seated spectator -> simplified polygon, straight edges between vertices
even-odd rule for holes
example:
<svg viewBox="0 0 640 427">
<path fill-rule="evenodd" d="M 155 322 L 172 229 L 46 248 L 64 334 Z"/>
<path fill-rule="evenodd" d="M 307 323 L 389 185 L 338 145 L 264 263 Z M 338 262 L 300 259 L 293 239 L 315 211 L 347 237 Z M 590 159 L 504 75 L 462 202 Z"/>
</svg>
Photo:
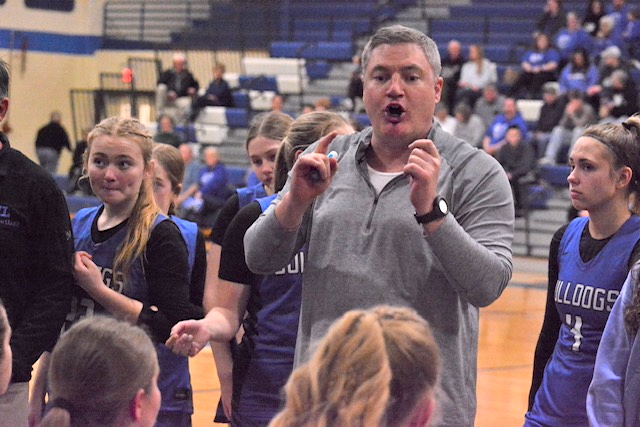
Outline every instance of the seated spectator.
<svg viewBox="0 0 640 427">
<path fill-rule="evenodd" d="M 6 392 L 10 382 L 12 371 L 12 350 L 10 346 L 10 341 L 12 333 L 4 304 L 0 299 L 0 396 Z"/>
<path fill-rule="evenodd" d="M 501 113 L 504 109 L 505 96 L 499 93 L 496 84 L 488 84 L 485 88 L 481 97 L 472 108 L 475 114 L 479 116 L 482 120 L 485 128 L 489 127 L 497 115 Z"/>
<path fill-rule="evenodd" d="M 438 122 L 443 129 L 444 130 L 452 135 L 455 125 L 455 118 L 449 114 L 447 107 L 441 102 L 436 105 L 434 111 L 434 120 Z"/>
<path fill-rule="evenodd" d="M 599 30 L 593 39 L 592 47 L 590 53 L 593 62 L 597 65 L 601 62 L 601 54 L 606 48 L 615 47 L 621 48 L 623 43 L 620 33 L 616 33 L 614 30 L 615 21 L 612 15 L 606 15 L 601 18 Z"/>
<path fill-rule="evenodd" d="M 638 111 L 638 90 L 634 81 L 630 77 L 628 73 L 621 69 L 614 71 L 611 75 L 610 86 L 603 90 L 601 97 L 599 116 L 602 122 L 623 122 Z"/>
<path fill-rule="evenodd" d="M 539 164 L 557 164 L 562 163 L 566 160 L 565 156 L 561 156 L 563 149 L 571 149 L 586 127 L 597 122 L 597 118 L 596 113 L 590 104 L 584 101 L 584 94 L 578 90 L 571 90 L 568 95 L 568 102 L 566 106 L 562 117 L 559 123 L 553 130 L 546 148 L 544 157 L 539 160 Z"/>
<path fill-rule="evenodd" d="M 196 96 L 199 88 L 199 83 L 188 69 L 184 55 L 178 53 L 173 56 L 173 67 L 161 73 L 157 82 L 156 97 L 156 111 L 158 116 L 166 113 L 172 116 L 176 122 L 183 123 L 187 122 L 189 115 L 193 97 Z"/>
<path fill-rule="evenodd" d="M 465 58 L 462 54 L 462 49 L 459 41 L 455 40 L 450 40 L 447 46 L 447 52 L 445 56 L 441 61 L 442 65 L 441 76 L 444 81 L 442 89 L 441 98 L 440 102 L 446 105 L 451 112 L 454 106 L 456 92 L 461 72 L 461 68 L 465 62 Z"/>
<path fill-rule="evenodd" d="M 472 113 L 471 109 L 466 103 L 459 103 L 455 109 L 455 123 L 453 135 L 467 142 L 473 146 L 481 149 L 482 139 L 486 130 L 485 126 L 481 118 L 477 115 Z"/>
<path fill-rule="evenodd" d="M 535 156 L 532 148 L 530 144 L 523 140 L 523 136 L 520 128 L 516 125 L 512 125 L 507 130 L 505 137 L 506 142 L 496 153 L 495 157 L 502 166 L 506 173 L 510 183 L 513 192 L 516 217 L 522 216 L 523 210 L 527 207 L 522 198 L 525 193 L 524 184 L 526 184 L 527 180 L 531 181 L 531 173 L 535 167 Z"/>
<path fill-rule="evenodd" d="M 591 64 L 587 53 L 583 48 L 578 48 L 571 56 L 570 61 L 563 69 L 560 74 L 559 83 L 560 91 L 563 96 L 567 96 L 570 91 L 578 91 L 587 96 L 587 99 L 596 111 L 599 104 L 599 97 L 594 92 L 595 88 L 598 84 L 600 78 L 598 70 L 595 65 Z"/>
<path fill-rule="evenodd" d="M 527 124 L 518 110 L 515 99 L 511 98 L 506 98 L 504 105 L 503 113 L 498 115 L 487 129 L 482 144 L 482 148 L 490 155 L 495 156 L 500 147 L 506 143 L 505 137 L 508 128 L 515 126 L 520 127 L 522 138 L 527 139 L 528 135 L 528 129 Z"/>
<path fill-rule="evenodd" d="M 536 34 L 545 34 L 553 38 L 565 25 L 566 19 L 566 15 L 564 11 L 560 0 L 547 0 L 542 14 L 536 24 Z"/>
<path fill-rule="evenodd" d="M 535 125 L 532 137 L 532 144 L 538 158 L 543 157 L 547 145 L 553 129 L 558 125 L 563 114 L 566 104 L 566 98 L 559 96 L 556 83 L 548 82 L 543 87 L 543 104 L 540 110 L 539 118 Z"/>
<path fill-rule="evenodd" d="M 600 20 L 605 14 L 603 2 L 602 0 L 590 0 L 587 9 L 587 11 L 583 20 L 582 27 L 590 36 L 594 37 L 599 30 L 600 24 Z"/>
<path fill-rule="evenodd" d="M 43 427 L 86 426 L 132 426 L 149 427 L 153 426 L 160 407 L 161 398 L 157 382 L 159 370 L 155 347 L 146 333 L 138 327 L 110 318 L 99 316 L 93 316 L 80 321 L 61 336 L 50 357 L 49 383 L 52 408 L 39 425 Z"/>
<path fill-rule="evenodd" d="M 351 109 L 354 113 L 358 114 L 364 111 L 364 106 L 362 98 L 363 94 L 363 87 L 362 74 L 361 59 L 360 55 L 353 55 L 352 62 L 354 67 L 351 73 L 347 89 L 347 96 L 351 101 Z"/>
<path fill-rule="evenodd" d="M 562 69 L 569 61 L 572 54 L 576 49 L 581 48 L 588 52 L 592 49 L 592 38 L 585 30 L 581 28 L 579 19 L 574 12 L 567 13 L 566 27 L 560 30 L 556 36 L 555 41 L 555 45 L 559 52 L 560 56 L 560 61 L 559 68 Z"/>
<path fill-rule="evenodd" d="M 545 34 L 539 34 L 535 36 L 533 49 L 527 52 L 524 56 L 521 63 L 521 70 L 518 79 L 511 89 L 511 95 L 517 98 L 534 98 L 539 99 L 541 96 L 541 90 L 544 83 L 557 80 L 558 69 L 560 58 L 558 52 L 550 44 L 549 37 Z"/>
<path fill-rule="evenodd" d="M 327 97 L 323 97 L 319 99 L 314 103 L 314 111 L 326 111 L 331 109 L 331 102 L 329 98 Z"/>
<path fill-rule="evenodd" d="M 183 143 L 178 147 L 185 165 L 185 171 L 182 185 L 182 189 L 180 194 L 176 201 L 176 206 L 179 213 L 182 204 L 189 196 L 188 190 L 197 185 L 200 171 L 202 167 L 202 163 L 198 157 L 194 155 L 194 151 L 193 144 L 187 143 Z"/>
<path fill-rule="evenodd" d="M 195 121 L 201 110 L 207 106 L 233 107 L 233 100 L 231 88 L 226 80 L 224 80 L 223 76 L 225 72 L 225 65 L 222 63 L 216 63 L 213 68 L 213 78 L 203 95 L 199 96 L 194 99 L 191 109 L 190 121 Z"/>
<path fill-rule="evenodd" d="M 611 76 L 614 71 L 618 70 L 622 70 L 629 73 L 631 69 L 627 61 L 623 60 L 621 50 L 616 46 L 611 46 L 603 51 L 601 54 L 601 60 L 598 69 L 599 81 L 597 85 L 590 87 L 587 91 L 587 96 L 600 96 L 603 90 L 611 86 Z"/>
<path fill-rule="evenodd" d="M 469 58 L 462 67 L 455 98 L 456 104 L 460 102 L 465 102 L 473 107 L 476 101 L 482 94 L 482 90 L 489 84 L 497 82 L 497 77 L 496 64 L 484 57 L 484 49 L 479 45 L 473 44 L 469 46 Z"/>
<path fill-rule="evenodd" d="M 192 186 L 185 192 L 188 196 L 182 205 L 185 214 L 185 218 L 202 225 L 212 225 L 219 210 L 230 195 L 228 175 L 227 169 L 221 161 L 218 151 L 215 147 L 209 146 L 203 150 L 204 160 L 204 164 L 200 170 L 197 184 Z"/>
<path fill-rule="evenodd" d="M 621 35 L 622 36 L 623 48 L 629 58 L 636 60 L 640 60 L 640 10 L 637 6 L 629 8 L 627 16 L 627 25 Z"/>
<path fill-rule="evenodd" d="M 628 20 L 628 14 L 630 6 L 626 4 L 626 0 L 611 0 L 610 4 L 607 5 L 605 9 L 606 13 L 614 18 L 614 25 L 615 31 L 619 34 L 621 34 L 627 26 Z"/>
<path fill-rule="evenodd" d="M 85 195 L 92 195 L 93 193 L 88 182 L 82 181 L 83 171 L 83 156 L 87 146 L 87 141 L 88 135 L 92 128 L 90 126 L 82 129 L 82 136 L 80 140 L 76 142 L 72 158 L 72 163 L 68 173 L 69 187 L 66 191 L 70 194 L 79 193 Z"/>
<path fill-rule="evenodd" d="M 164 143 L 178 148 L 183 141 L 182 138 L 175 130 L 175 121 L 169 114 L 164 114 L 159 117 L 158 122 L 158 129 L 156 133 L 153 137 L 153 142 Z"/>
<path fill-rule="evenodd" d="M 271 427 L 319 426 L 426 426 L 432 418 L 436 407 L 436 392 L 440 370 L 439 349 L 427 322 L 412 310 L 398 307 L 379 306 L 364 310 L 350 310 L 334 322 L 308 362 L 296 369 L 290 377 L 285 387 L 286 403 L 281 412 L 270 422 Z"/>
</svg>

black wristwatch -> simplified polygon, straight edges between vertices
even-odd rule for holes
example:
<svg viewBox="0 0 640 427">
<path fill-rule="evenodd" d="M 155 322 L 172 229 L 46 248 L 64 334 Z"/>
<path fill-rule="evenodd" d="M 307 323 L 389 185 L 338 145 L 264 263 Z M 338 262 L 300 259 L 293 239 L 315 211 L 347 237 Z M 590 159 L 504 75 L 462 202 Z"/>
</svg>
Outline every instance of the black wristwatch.
<svg viewBox="0 0 640 427">
<path fill-rule="evenodd" d="M 418 224 L 426 224 L 442 218 L 446 216 L 449 212 L 448 205 L 445 199 L 441 196 L 437 196 L 434 200 L 433 205 L 433 209 L 429 212 L 419 216 L 416 212 L 414 216 Z"/>
</svg>

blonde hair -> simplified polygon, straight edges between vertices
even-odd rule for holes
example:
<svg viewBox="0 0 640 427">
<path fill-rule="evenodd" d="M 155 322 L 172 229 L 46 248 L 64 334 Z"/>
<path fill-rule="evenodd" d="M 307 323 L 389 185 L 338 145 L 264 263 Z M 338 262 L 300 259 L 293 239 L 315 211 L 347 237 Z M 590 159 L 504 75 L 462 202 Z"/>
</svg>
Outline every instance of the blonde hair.
<svg viewBox="0 0 640 427">
<path fill-rule="evenodd" d="M 114 278 L 121 272 L 125 287 L 132 266 L 135 260 L 143 254 L 156 218 L 160 213 L 153 195 L 152 178 L 144 178 L 138 196 L 130 216 L 125 237 L 117 252 L 114 262 Z M 135 119 L 127 118 L 112 117 L 103 120 L 89 133 L 84 158 L 83 174 L 86 174 L 93 141 L 99 136 L 123 137 L 138 144 L 142 153 L 145 169 L 149 169 L 152 157 L 153 145 L 151 136 L 142 123 Z"/>
<path fill-rule="evenodd" d="M 62 335 L 51 354 L 48 379 L 53 407 L 40 425 L 44 427 L 67 425 L 72 426 L 108 426 L 115 425 L 120 417 L 127 411 L 132 400 L 141 389 L 148 393 L 152 390 L 154 377 L 160 372 L 155 348 L 150 338 L 141 328 L 131 325 L 126 322 L 103 316 L 92 316 L 78 322 Z"/>
<path fill-rule="evenodd" d="M 152 155 L 153 160 L 166 171 L 171 184 L 171 189 L 174 195 L 178 195 L 180 192 L 185 170 L 184 162 L 179 150 L 171 145 L 160 143 L 154 143 Z M 173 201 L 172 201 L 169 208 L 169 215 L 175 215 L 175 207 Z"/>
<path fill-rule="evenodd" d="M 274 187 L 276 192 L 281 190 L 286 182 L 288 175 L 288 171 L 292 168 L 295 161 L 295 156 L 298 149 L 303 151 L 311 144 L 332 131 L 344 126 L 350 126 L 350 123 L 340 115 L 334 112 L 326 111 L 314 111 L 300 116 L 290 126 L 278 150 L 274 172 Z"/>
<path fill-rule="evenodd" d="M 435 393 L 439 375 L 439 350 L 427 322 L 411 309 L 402 307 L 380 306 L 367 310 L 353 310 L 346 313 L 332 325 L 309 361 L 294 371 L 285 387 L 286 401 L 284 409 L 272 420 L 270 427 L 309 426 L 374 426 L 395 425 L 406 419 L 426 392 Z"/>
</svg>

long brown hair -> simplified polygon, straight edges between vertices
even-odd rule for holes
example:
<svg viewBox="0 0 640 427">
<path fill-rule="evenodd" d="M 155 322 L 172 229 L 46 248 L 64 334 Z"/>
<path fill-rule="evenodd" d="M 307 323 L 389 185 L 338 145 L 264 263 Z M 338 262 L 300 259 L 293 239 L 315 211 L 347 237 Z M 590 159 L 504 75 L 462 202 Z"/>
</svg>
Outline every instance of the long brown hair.
<svg viewBox="0 0 640 427">
<path fill-rule="evenodd" d="M 114 277 L 118 277 L 121 272 L 125 288 L 132 265 L 136 259 L 143 255 L 155 220 L 160 211 L 155 202 L 153 194 L 152 177 L 143 179 L 137 200 L 130 215 L 125 238 L 118 249 L 114 262 Z M 123 137 L 138 144 L 142 151 L 145 169 L 150 168 L 153 148 L 153 144 L 151 136 L 143 124 L 136 119 L 128 118 L 111 117 L 103 120 L 89 133 L 84 158 L 83 174 L 86 174 L 90 154 L 93 141 L 100 136 Z"/>
<path fill-rule="evenodd" d="M 166 172 L 171 184 L 171 190 L 174 195 L 179 195 L 181 190 L 185 169 L 184 161 L 178 149 L 168 144 L 158 143 L 154 143 L 152 157 L 156 164 L 161 166 Z M 173 201 L 172 201 L 169 208 L 169 215 L 175 215 L 175 207 Z"/>
</svg>

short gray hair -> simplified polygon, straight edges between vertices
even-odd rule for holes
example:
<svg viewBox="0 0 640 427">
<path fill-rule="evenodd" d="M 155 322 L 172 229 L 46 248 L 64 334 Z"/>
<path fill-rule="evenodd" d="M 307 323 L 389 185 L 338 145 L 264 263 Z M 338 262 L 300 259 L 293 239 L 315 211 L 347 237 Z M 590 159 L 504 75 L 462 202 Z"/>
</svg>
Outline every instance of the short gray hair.
<svg viewBox="0 0 640 427">
<path fill-rule="evenodd" d="M 440 76 L 441 66 L 441 60 L 437 45 L 432 39 L 420 31 L 400 25 L 394 25 L 386 27 L 380 28 L 371 38 L 364 47 L 361 57 L 362 68 L 365 72 L 373 49 L 384 44 L 394 45 L 404 43 L 417 44 L 422 50 L 433 71 L 435 77 Z"/>
</svg>

